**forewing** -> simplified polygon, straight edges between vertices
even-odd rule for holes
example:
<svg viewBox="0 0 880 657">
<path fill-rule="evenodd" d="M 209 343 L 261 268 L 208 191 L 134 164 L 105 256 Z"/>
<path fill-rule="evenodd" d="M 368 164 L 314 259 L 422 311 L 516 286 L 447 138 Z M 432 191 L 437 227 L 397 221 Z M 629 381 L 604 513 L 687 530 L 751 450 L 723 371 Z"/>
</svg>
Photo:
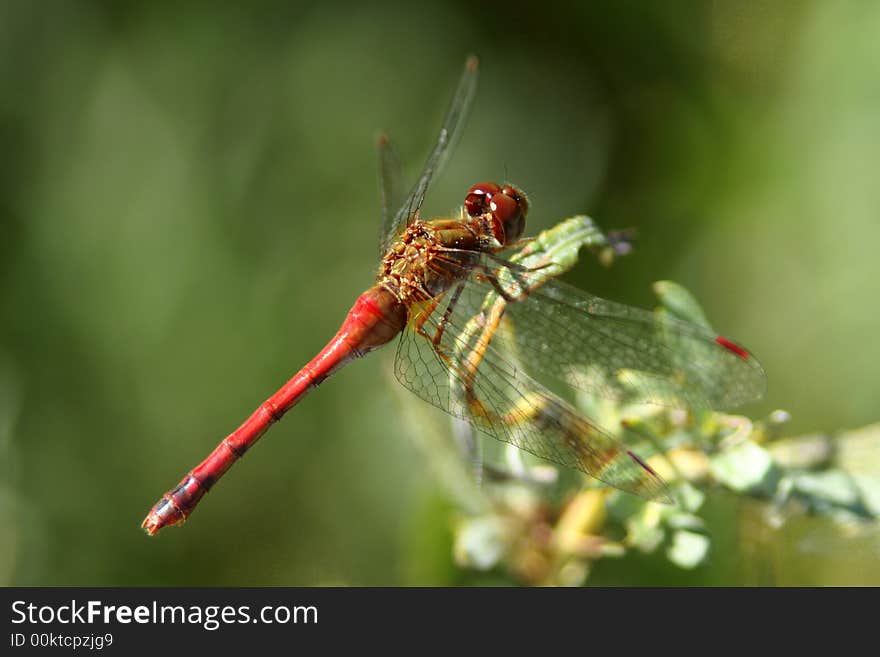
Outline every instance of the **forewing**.
<svg viewBox="0 0 880 657">
<path fill-rule="evenodd" d="M 464 70 L 443 121 L 436 144 L 428 157 L 417 182 L 397 212 L 384 233 L 380 248 L 384 252 L 390 244 L 391 240 L 407 225 L 411 222 L 421 208 L 427 191 L 434 175 L 439 172 L 461 134 L 476 88 L 478 77 L 478 59 L 472 55 L 466 61 Z"/>
<path fill-rule="evenodd" d="M 527 374 L 517 361 L 510 348 L 511 331 L 503 316 L 503 300 L 471 316 L 459 301 L 471 292 L 464 282 L 438 299 L 436 307 L 427 304 L 411 313 L 410 328 L 402 333 L 394 370 L 400 382 L 423 399 L 457 417 L 467 420 L 477 429 L 497 439 L 564 466 L 576 468 L 613 486 L 649 499 L 670 501 L 665 484 L 655 472 L 625 446 Z"/>
</svg>

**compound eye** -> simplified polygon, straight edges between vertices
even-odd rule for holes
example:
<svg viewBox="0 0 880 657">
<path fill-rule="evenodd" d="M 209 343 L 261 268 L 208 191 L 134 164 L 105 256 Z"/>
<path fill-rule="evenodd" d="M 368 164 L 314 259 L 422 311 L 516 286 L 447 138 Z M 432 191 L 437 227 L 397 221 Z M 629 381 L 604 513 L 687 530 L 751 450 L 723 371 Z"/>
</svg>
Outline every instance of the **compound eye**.
<svg viewBox="0 0 880 657">
<path fill-rule="evenodd" d="M 493 229 L 499 242 L 503 244 L 511 244 L 521 237 L 525 226 L 525 214 L 524 210 L 528 205 L 524 195 L 514 188 L 509 188 L 513 193 L 517 194 L 518 198 L 509 195 L 503 191 L 494 195 L 490 202 L 494 222 Z M 497 233 L 501 233 L 500 237 Z"/>
<path fill-rule="evenodd" d="M 501 243 L 505 244 L 517 239 L 522 231 L 523 220 L 519 205 L 514 199 L 503 193 L 498 193 L 493 196 L 490 202 L 493 217 L 495 221 L 493 225 L 496 239 Z"/>
<path fill-rule="evenodd" d="M 490 197 L 495 194 L 501 191 L 501 187 L 497 183 L 485 181 L 474 185 L 470 188 L 469 193 L 486 195 Z"/>
<path fill-rule="evenodd" d="M 519 207 L 516 201 L 506 194 L 497 194 L 492 197 L 489 205 L 494 217 L 503 224 L 507 224 L 515 215 L 519 213 Z"/>
<path fill-rule="evenodd" d="M 501 192 L 512 198 L 518 205 L 524 217 L 527 214 L 529 209 L 529 204 L 526 195 L 519 189 L 511 185 L 505 185 L 501 190 Z"/>
<path fill-rule="evenodd" d="M 487 197 L 484 195 L 473 193 L 469 193 L 466 197 L 464 202 L 465 210 L 470 217 L 476 217 L 486 212 L 487 206 Z"/>
<path fill-rule="evenodd" d="M 465 209 L 469 216 L 475 217 L 486 212 L 488 208 L 488 201 L 496 194 L 501 191 L 501 187 L 495 183 L 489 182 L 483 182 L 472 186 L 469 191 L 465 199 Z"/>
</svg>

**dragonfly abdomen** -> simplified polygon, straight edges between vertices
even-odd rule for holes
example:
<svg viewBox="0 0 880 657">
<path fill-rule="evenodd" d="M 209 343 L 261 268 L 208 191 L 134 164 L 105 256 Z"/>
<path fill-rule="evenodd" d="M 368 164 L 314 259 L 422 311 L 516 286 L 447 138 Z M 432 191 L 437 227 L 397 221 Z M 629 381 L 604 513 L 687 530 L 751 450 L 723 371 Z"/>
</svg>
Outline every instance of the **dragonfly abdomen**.
<svg viewBox="0 0 880 657">
<path fill-rule="evenodd" d="M 261 436 L 290 409 L 334 372 L 349 362 L 390 341 L 406 326 L 407 310 L 390 291 L 377 284 L 362 294 L 354 304 L 336 335 L 319 353 L 278 391 L 259 406 L 241 426 L 223 440 L 202 463 L 188 473 L 176 487 L 166 493 L 154 506 L 141 525 L 151 536 L 164 526 L 182 524 L 213 484 L 258 441 Z"/>
</svg>

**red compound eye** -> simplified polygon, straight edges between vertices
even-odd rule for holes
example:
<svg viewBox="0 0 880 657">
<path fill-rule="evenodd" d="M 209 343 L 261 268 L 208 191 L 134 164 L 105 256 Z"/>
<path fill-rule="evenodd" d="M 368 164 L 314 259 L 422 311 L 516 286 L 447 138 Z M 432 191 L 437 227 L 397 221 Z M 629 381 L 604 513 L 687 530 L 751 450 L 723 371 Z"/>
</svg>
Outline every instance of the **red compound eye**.
<svg viewBox="0 0 880 657">
<path fill-rule="evenodd" d="M 465 199 L 464 204 L 467 214 L 472 217 L 476 217 L 485 212 L 487 207 L 486 198 L 484 195 L 474 194 L 468 194 Z"/>
<path fill-rule="evenodd" d="M 488 201 L 496 194 L 501 191 L 500 185 L 490 182 L 482 182 L 471 187 L 465 199 L 465 209 L 469 216 L 475 217 L 488 211 Z"/>
<path fill-rule="evenodd" d="M 523 217 L 528 213 L 529 205 L 526 195 L 519 189 L 511 185 L 505 185 L 500 191 L 515 200 L 519 206 L 522 213 Z"/>
<path fill-rule="evenodd" d="M 523 219 L 519 205 L 516 200 L 503 193 L 496 193 L 491 199 L 490 206 L 494 220 L 493 225 L 493 232 L 497 240 L 504 245 L 518 238 L 522 231 Z"/>
<path fill-rule="evenodd" d="M 500 191 L 502 191 L 500 186 L 496 183 L 486 181 L 488 182 L 482 182 L 474 185 L 470 188 L 469 193 L 488 195 L 490 197 Z"/>
<path fill-rule="evenodd" d="M 507 224 L 515 215 L 519 213 L 519 207 L 516 201 L 512 198 L 502 193 L 493 195 L 489 205 L 494 217 L 503 224 Z"/>
<path fill-rule="evenodd" d="M 505 244 L 512 244 L 522 235 L 525 225 L 525 216 L 528 209 L 528 203 L 524 194 L 516 188 L 508 185 L 491 197 L 490 206 L 494 220 L 493 232 L 500 243 Z"/>
<path fill-rule="evenodd" d="M 525 194 L 517 188 L 511 185 L 500 186 L 492 182 L 482 182 L 471 187 L 465 199 L 464 206 L 468 215 L 475 218 L 491 213 L 491 228 L 494 236 L 500 244 L 510 244 L 516 241 L 523 233 L 525 220 L 529 205 Z"/>
</svg>

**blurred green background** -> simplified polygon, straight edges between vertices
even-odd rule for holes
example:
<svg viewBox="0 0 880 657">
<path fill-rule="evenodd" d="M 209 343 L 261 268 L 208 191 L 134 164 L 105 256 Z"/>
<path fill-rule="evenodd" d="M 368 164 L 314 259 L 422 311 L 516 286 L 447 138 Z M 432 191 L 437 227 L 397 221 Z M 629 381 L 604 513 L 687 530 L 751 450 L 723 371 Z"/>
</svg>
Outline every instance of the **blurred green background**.
<svg viewBox="0 0 880 657">
<path fill-rule="evenodd" d="M 770 391 L 765 404 L 745 410 L 755 417 L 780 406 L 793 414 L 790 432 L 832 431 L 878 420 L 880 192 L 876 160 L 880 147 L 880 5 L 873 3 L 788 2 L 540 3 L 266 2 L 231 8 L 208 3 L 31 2 L 4 0 L 0 13 L 0 583 L 22 585 L 159 585 L 458 584 L 490 581 L 457 570 L 450 549 L 451 505 L 402 419 L 401 404 L 427 405 L 394 389 L 391 347 L 340 372 L 293 411 L 209 496 L 189 523 L 148 540 L 138 525 L 153 502 L 323 345 L 374 273 L 379 216 L 373 141 L 378 129 L 388 129 L 412 178 L 432 142 L 467 52 L 482 56 L 482 82 L 465 136 L 426 204 L 428 212 L 449 212 L 478 179 L 510 179 L 530 193 L 533 233 L 584 211 L 606 228 L 633 226 L 639 230 L 638 252 L 607 271 L 585 260 L 569 278 L 597 294 L 636 305 L 651 306 L 650 282 L 671 278 L 692 289 L 717 327 L 758 353 L 768 372 Z M 596 567 L 596 581 L 608 584 L 880 584 L 876 534 L 853 538 L 810 518 L 771 533 L 751 521 L 751 505 L 719 498 L 712 502 L 713 557 L 709 565 L 685 574 L 635 558 Z"/>
</svg>

